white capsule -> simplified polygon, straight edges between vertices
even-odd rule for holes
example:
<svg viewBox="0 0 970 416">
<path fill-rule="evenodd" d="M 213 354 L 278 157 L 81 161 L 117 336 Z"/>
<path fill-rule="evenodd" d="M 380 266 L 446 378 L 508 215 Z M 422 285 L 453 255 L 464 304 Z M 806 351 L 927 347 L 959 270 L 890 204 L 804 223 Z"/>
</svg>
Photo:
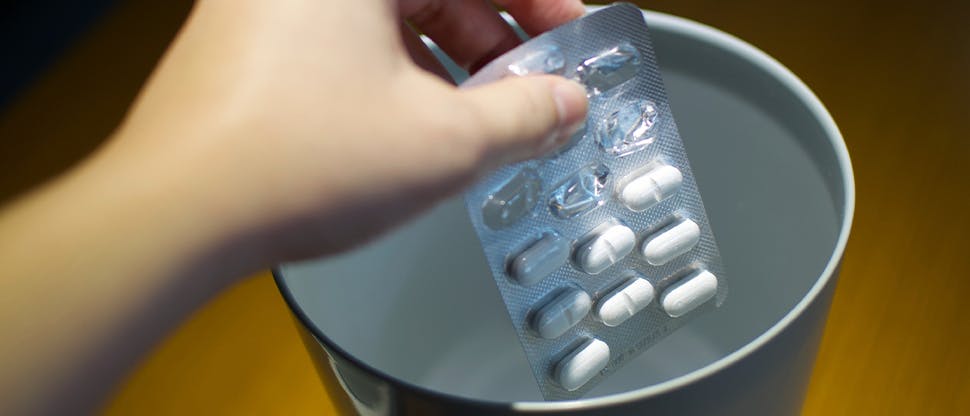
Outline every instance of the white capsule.
<svg viewBox="0 0 970 416">
<path fill-rule="evenodd" d="M 682 279 L 664 291 L 661 297 L 661 304 L 666 313 L 672 317 L 676 318 L 684 315 L 714 297 L 717 291 L 717 278 L 713 274 L 706 270 L 702 270 Z"/>
<path fill-rule="evenodd" d="M 603 341 L 596 339 L 591 339 L 572 351 L 560 360 L 555 367 L 553 375 L 558 384 L 568 391 L 573 391 L 579 389 L 609 364 L 610 354 L 609 346 Z"/>
<path fill-rule="evenodd" d="M 527 286 L 534 285 L 563 265 L 569 258 L 570 245 L 568 240 L 554 233 L 546 233 L 542 238 L 535 242 L 512 259 L 509 265 L 510 276 L 521 284 Z"/>
<path fill-rule="evenodd" d="M 618 198 L 620 202 L 631 210 L 637 212 L 646 210 L 677 192 L 683 180 L 681 172 L 675 167 L 668 165 L 663 165 L 644 172 L 635 172 L 629 177 L 619 182 L 621 187 L 618 193 Z"/>
<path fill-rule="evenodd" d="M 619 224 L 605 223 L 597 227 L 584 239 L 584 243 L 575 250 L 574 259 L 579 268 L 589 274 L 598 274 L 628 255 L 635 248 L 636 236 L 630 228 Z"/>
<path fill-rule="evenodd" d="M 663 265 L 681 255 L 690 251 L 698 242 L 700 238 L 700 228 L 693 220 L 685 219 L 665 227 L 661 230 L 648 236 L 643 242 L 641 252 L 649 264 L 656 266 Z"/>
<path fill-rule="evenodd" d="M 577 289 L 569 289 L 558 295 L 535 312 L 531 320 L 531 327 L 542 337 L 548 339 L 557 338 L 566 332 L 584 318 L 591 308 L 592 304 L 590 296 L 584 291 Z"/>
<path fill-rule="evenodd" d="M 597 304 L 596 315 L 606 326 L 614 327 L 620 325 L 650 304 L 655 296 L 655 291 L 652 285 L 643 278 L 636 277 L 622 285 L 602 298 Z"/>
</svg>

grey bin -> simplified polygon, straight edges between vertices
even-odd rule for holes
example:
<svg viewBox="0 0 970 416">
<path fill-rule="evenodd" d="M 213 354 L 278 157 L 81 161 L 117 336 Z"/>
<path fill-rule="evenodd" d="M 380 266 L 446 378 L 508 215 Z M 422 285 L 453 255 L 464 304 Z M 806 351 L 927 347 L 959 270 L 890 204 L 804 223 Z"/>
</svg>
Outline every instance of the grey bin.
<svg viewBox="0 0 970 416">
<path fill-rule="evenodd" d="M 645 12 L 672 105 L 729 274 L 731 291 L 723 307 L 696 320 L 635 359 L 579 401 L 543 402 L 459 198 L 446 202 L 418 220 L 368 246 L 342 256 L 280 266 L 274 271 L 279 287 L 298 320 L 307 345 L 334 400 L 361 414 L 487 414 L 544 412 L 578 414 L 778 415 L 799 413 L 828 309 L 853 214 L 854 194 L 852 173 L 845 145 L 833 121 L 816 97 L 789 71 L 763 53 L 736 38 L 701 24 L 659 13 Z"/>
</svg>

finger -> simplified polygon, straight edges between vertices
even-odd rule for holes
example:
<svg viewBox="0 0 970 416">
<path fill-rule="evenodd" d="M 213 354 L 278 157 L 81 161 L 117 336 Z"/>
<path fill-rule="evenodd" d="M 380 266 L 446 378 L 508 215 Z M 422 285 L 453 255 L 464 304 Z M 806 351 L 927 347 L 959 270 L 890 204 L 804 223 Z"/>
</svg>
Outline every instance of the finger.
<svg viewBox="0 0 970 416">
<path fill-rule="evenodd" d="M 400 29 L 402 41 L 409 55 L 416 65 L 425 70 L 452 84 L 456 83 L 445 68 L 432 53 L 425 44 L 409 25 L 402 21 Z"/>
<path fill-rule="evenodd" d="M 527 33 L 532 36 L 542 33 L 581 16 L 585 13 L 585 8 L 580 0 L 493 0 L 498 5 L 506 9 L 523 29 Z"/>
<path fill-rule="evenodd" d="M 484 0 L 400 0 L 399 4 L 401 16 L 413 23 L 415 27 L 435 41 L 457 64 L 473 73 L 496 57 L 516 46 L 521 41 L 511 28 L 499 15 L 490 3 Z"/>
<path fill-rule="evenodd" d="M 458 92 L 464 102 L 474 114 L 476 122 L 471 134 L 476 135 L 472 139 L 483 144 L 485 151 L 484 163 L 489 167 L 535 157 L 548 152 L 563 144 L 586 118 L 587 100 L 585 89 L 577 83 L 555 76 L 531 76 L 527 77 L 511 77 L 489 84 Z"/>
</svg>

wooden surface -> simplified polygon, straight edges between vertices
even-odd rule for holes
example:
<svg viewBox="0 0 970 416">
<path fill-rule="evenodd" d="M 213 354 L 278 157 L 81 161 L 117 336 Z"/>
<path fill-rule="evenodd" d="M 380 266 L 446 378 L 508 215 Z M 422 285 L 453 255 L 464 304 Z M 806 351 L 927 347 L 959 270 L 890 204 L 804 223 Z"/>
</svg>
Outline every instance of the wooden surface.
<svg viewBox="0 0 970 416">
<path fill-rule="evenodd" d="M 836 295 L 804 409 L 805 415 L 860 414 L 970 414 L 970 219 L 970 5 L 966 2 L 936 3 L 822 0 L 811 2 L 660 0 L 640 4 L 704 22 L 728 31 L 768 52 L 799 75 L 827 105 L 846 138 L 856 173 L 858 199 L 856 218 Z M 110 400 L 107 414 L 325 414 L 333 412 L 268 272 L 245 280 L 206 306 L 154 351 Z M 111 131 L 187 11 L 189 2 L 126 2 L 91 31 L 0 116 L 0 199 L 5 199 L 62 170 L 92 149 Z"/>
</svg>

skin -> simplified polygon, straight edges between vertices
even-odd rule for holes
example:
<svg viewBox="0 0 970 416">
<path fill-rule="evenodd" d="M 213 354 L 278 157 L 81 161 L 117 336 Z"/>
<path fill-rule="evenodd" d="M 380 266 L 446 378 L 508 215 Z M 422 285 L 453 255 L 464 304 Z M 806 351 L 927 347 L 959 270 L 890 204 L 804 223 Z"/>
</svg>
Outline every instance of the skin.
<svg viewBox="0 0 970 416">
<path fill-rule="evenodd" d="M 529 33 L 537 34 L 583 14 L 581 3 L 571 0 L 428 0 L 298 1 L 294 0 L 201 0 L 118 129 L 102 148 L 75 168 L 0 210 L 0 330 L 5 335 L 0 347 L 0 414 L 59 414 L 92 412 L 132 365 L 181 320 L 215 294 L 248 273 L 280 262 L 347 250 L 411 218 L 499 165 L 540 155 L 562 144 L 586 114 L 586 96 L 581 86 L 554 76 L 511 78 L 473 89 L 459 89 L 436 75 L 442 72 L 416 38 L 415 29 L 430 36 L 461 65 L 473 71 L 519 42 L 494 10 L 495 5 L 506 8 Z"/>
</svg>

